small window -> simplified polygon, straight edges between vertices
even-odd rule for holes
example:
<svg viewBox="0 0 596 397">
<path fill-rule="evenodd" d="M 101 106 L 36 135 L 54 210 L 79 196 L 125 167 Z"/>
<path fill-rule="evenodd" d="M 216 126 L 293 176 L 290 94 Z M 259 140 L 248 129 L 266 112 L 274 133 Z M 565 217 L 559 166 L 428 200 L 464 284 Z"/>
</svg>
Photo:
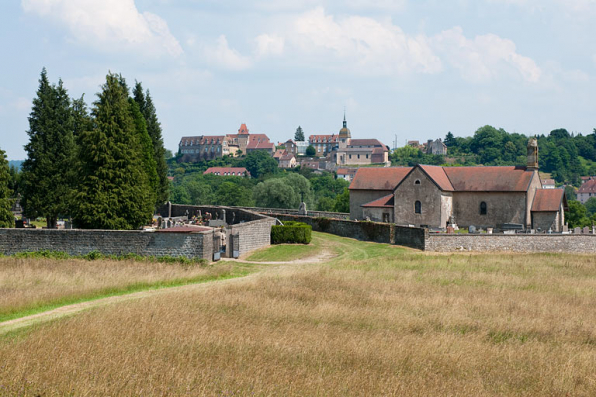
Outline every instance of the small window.
<svg viewBox="0 0 596 397">
<path fill-rule="evenodd" d="M 486 202 L 481 202 L 480 205 L 480 215 L 486 215 L 487 213 L 487 206 Z"/>
<path fill-rule="evenodd" d="M 420 180 L 416 180 L 415 183 L 415 185 L 420 185 L 421 183 L 421 181 Z"/>
<path fill-rule="evenodd" d="M 417 214 L 421 214 L 421 203 L 420 201 L 416 201 L 415 204 L 415 213 Z"/>
</svg>

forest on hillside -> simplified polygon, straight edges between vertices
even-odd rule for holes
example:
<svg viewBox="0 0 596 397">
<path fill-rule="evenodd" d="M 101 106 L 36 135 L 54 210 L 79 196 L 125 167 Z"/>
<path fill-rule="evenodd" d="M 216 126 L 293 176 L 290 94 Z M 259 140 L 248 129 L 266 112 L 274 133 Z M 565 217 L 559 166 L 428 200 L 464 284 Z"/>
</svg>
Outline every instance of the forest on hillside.
<svg viewBox="0 0 596 397">
<path fill-rule="evenodd" d="M 487 166 L 520 165 L 526 164 L 526 148 L 529 136 L 517 133 L 512 133 L 488 125 L 480 128 L 471 137 L 455 137 L 450 131 L 443 140 L 448 149 L 447 157 L 426 154 L 417 148 L 406 146 L 395 150 L 391 155 L 392 165 L 409 165 L 422 164 L 456 166 L 464 166 L 483 165 Z M 569 133 L 566 129 L 556 129 L 545 135 L 537 135 L 539 147 L 539 163 L 541 172 L 550 174 L 555 181 L 560 184 L 579 186 L 581 182 L 580 177 L 588 175 L 596 175 L 596 137 L 594 133 L 586 135 Z"/>
</svg>

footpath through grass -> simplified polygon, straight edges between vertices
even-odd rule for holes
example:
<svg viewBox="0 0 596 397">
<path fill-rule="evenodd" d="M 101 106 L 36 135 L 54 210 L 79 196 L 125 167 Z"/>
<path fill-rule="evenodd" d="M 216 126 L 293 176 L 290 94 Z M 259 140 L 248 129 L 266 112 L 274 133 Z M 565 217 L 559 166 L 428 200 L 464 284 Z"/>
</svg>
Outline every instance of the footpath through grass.
<svg viewBox="0 0 596 397">
<path fill-rule="evenodd" d="M 146 290 L 154 290 L 242 277 L 259 270 L 262 266 L 240 262 L 222 262 L 205 266 L 152 262 L 102 260 L 94 261 L 32 257 L 23 256 L 15 258 L 0 258 L 0 303 L 0 322 L 7 321 L 55 309 L 63 306 L 115 296 L 130 294 Z"/>
<path fill-rule="evenodd" d="M 310 395 L 333 396 L 403 395 L 452 396 L 596 396 L 596 310 L 596 257 L 588 255 L 524 254 L 428 254 L 398 247 L 317 234 L 323 250 L 333 249 L 336 256 L 327 261 L 293 266 L 258 265 L 265 270 L 248 282 L 229 283 L 188 289 L 107 306 L 32 328 L 14 338 L 0 338 L 0 395 Z"/>
</svg>

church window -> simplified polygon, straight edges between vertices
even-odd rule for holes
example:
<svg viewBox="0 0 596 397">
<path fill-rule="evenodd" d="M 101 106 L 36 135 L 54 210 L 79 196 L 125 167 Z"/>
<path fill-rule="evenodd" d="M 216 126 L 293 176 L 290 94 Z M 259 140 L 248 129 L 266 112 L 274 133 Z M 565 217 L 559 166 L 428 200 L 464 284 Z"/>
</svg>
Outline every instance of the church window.
<svg viewBox="0 0 596 397">
<path fill-rule="evenodd" d="M 357 158 L 360 159 L 360 154 L 359 155 L 358 153 Z"/>
<path fill-rule="evenodd" d="M 417 214 L 421 214 L 421 203 L 420 201 L 416 201 L 415 204 L 415 213 Z"/>
<path fill-rule="evenodd" d="M 415 185 L 420 185 L 421 183 L 421 181 L 420 180 L 416 180 L 415 183 Z"/>
<path fill-rule="evenodd" d="M 480 215 L 486 215 L 487 213 L 487 206 L 486 202 L 481 202 L 480 205 Z"/>
</svg>

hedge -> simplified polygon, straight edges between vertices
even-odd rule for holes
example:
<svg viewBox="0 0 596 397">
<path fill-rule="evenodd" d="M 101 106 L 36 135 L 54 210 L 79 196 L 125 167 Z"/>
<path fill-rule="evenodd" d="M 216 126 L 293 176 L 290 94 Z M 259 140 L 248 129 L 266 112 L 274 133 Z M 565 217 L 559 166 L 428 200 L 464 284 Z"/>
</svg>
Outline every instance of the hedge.
<svg viewBox="0 0 596 397">
<path fill-rule="evenodd" d="M 282 226 L 273 226 L 271 232 L 271 243 L 274 244 L 288 243 L 293 244 L 310 244 L 312 236 L 312 227 L 304 223 L 292 221 L 288 221 Z"/>
</svg>

